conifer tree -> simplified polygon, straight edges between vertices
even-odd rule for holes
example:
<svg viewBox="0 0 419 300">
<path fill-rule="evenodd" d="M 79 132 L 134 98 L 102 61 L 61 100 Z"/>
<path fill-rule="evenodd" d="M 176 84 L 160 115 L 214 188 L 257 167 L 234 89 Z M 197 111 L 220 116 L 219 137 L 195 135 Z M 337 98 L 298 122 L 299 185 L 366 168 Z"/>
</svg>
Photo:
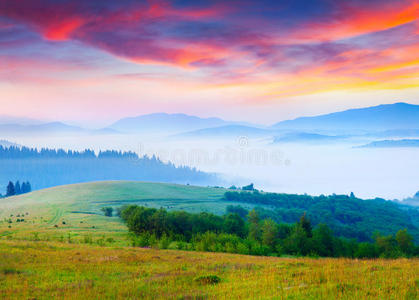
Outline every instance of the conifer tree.
<svg viewBox="0 0 419 300">
<path fill-rule="evenodd" d="M 7 187 L 7 191 L 6 195 L 7 197 L 15 195 L 15 188 L 13 182 L 9 181 L 9 183 Z"/>
<path fill-rule="evenodd" d="M 15 184 L 15 194 L 18 195 L 22 193 L 21 188 L 20 182 L 18 180 Z"/>
</svg>

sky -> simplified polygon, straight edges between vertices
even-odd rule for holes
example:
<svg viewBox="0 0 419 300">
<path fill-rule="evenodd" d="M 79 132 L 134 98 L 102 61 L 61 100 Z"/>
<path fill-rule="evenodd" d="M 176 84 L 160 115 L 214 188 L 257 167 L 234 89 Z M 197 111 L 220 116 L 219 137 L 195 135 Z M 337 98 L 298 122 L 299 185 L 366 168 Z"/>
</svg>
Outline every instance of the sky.
<svg viewBox="0 0 419 300">
<path fill-rule="evenodd" d="M 47 0 L 0 0 L 0 114 L 50 120 L 70 121 L 91 126 L 100 126 L 124 117 L 156 112 L 181 112 L 205 117 L 216 116 L 231 120 L 243 120 L 267 124 L 304 115 L 313 115 L 351 108 L 404 101 L 419 104 L 419 0 L 350 0 L 344 1 L 322 0 L 292 0 L 172 1 Z"/>
</svg>

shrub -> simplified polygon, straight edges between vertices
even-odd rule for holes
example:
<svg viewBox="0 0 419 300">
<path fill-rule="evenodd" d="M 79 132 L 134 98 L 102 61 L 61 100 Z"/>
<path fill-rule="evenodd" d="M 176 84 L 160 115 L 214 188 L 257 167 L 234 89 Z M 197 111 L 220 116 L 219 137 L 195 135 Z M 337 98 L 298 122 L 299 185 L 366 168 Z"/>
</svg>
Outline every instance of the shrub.
<svg viewBox="0 0 419 300">
<path fill-rule="evenodd" d="M 194 278 L 194 281 L 204 285 L 212 285 L 217 284 L 221 282 L 221 278 L 215 275 L 205 275 Z"/>
<path fill-rule="evenodd" d="M 101 211 L 105 214 L 104 215 L 108 217 L 112 217 L 113 213 L 113 208 L 111 207 L 104 207 L 100 209 L 102 210 Z"/>
<path fill-rule="evenodd" d="M 170 238 L 168 237 L 164 234 L 161 238 L 159 242 L 158 243 L 158 248 L 161 249 L 168 249 L 169 246 L 171 242 Z"/>
<path fill-rule="evenodd" d="M 150 245 L 150 235 L 146 233 L 138 236 L 133 236 L 132 241 L 133 246 L 136 247 L 149 247 Z"/>
<path fill-rule="evenodd" d="M 84 238 L 84 243 L 87 244 L 92 244 L 93 242 L 92 236 L 90 235 L 85 235 Z"/>
<path fill-rule="evenodd" d="M 2 273 L 5 275 L 10 275 L 19 274 L 23 273 L 21 271 L 14 268 L 4 268 L 3 270 L 2 268 Z"/>
</svg>

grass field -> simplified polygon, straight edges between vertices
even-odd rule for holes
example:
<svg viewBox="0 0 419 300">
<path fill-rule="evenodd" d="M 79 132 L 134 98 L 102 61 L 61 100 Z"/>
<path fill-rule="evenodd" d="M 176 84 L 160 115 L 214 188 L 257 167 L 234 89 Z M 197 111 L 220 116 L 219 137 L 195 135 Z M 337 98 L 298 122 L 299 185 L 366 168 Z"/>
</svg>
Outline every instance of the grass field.
<svg viewBox="0 0 419 300">
<path fill-rule="evenodd" d="M 233 203 L 220 201 L 226 189 L 158 183 L 116 181 L 109 181 L 61 186 L 34 192 L 19 196 L 0 199 L 0 238 L 27 239 L 61 240 L 70 234 L 74 239 L 83 239 L 88 235 L 95 237 L 110 237 L 118 242 L 126 243 L 126 228 L 119 218 L 115 217 L 110 218 L 103 215 L 100 209 L 106 206 L 119 207 L 126 204 L 135 204 L 158 208 L 163 207 L 167 209 L 180 209 L 192 212 L 208 211 L 219 214 L 224 213 L 226 206 Z M 24 218 L 25 222 L 16 222 L 17 220 Z M 13 223 L 8 223 L 10 218 Z"/>
<path fill-rule="evenodd" d="M 192 212 L 207 211 L 222 213 L 231 202 L 220 201 L 225 189 L 138 182 L 99 182 L 58 187 L 0 200 L 0 299 L 410 299 L 419 299 L 419 259 L 377 260 L 326 259 L 257 257 L 231 254 L 190 252 L 135 248 L 131 247 L 126 226 L 116 217 L 104 217 L 99 209 L 106 206 L 118 207 L 127 204 L 135 204 L 172 209 L 184 209 Z M 25 222 L 16 222 L 23 218 Z"/>
<path fill-rule="evenodd" d="M 2 241 L 0 245 L 0 298 L 5 299 L 413 299 L 417 299 L 419 287 L 419 260 L 365 260 L 256 257 L 226 254 L 172 251 L 123 247 L 106 247 L 48 242 Z"/>
</svg>

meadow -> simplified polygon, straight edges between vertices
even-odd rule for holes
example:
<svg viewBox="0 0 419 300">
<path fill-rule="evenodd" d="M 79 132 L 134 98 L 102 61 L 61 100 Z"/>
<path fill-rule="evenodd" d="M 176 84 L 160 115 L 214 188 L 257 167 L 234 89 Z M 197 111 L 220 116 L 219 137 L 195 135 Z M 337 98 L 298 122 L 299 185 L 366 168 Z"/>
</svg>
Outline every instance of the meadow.
<svg viewBox="0 0 419 300">
<path fill-rule="evenodd" d="M 126 204 L 135 204 L 159 208 L 174 208 L 191 212 L 208 211 L 221 214 L 225 212 L 225 208 L 232 203 L 219 201 L 226 190 L 221 188 L 211 188 L 172 184 L 124 181 L 109 181 L 61 186 L 37 191 L 27 194 L 0 199 L 0 239 L 13 239 L 59 241 L 70 238 L 77 241 L 98 237 L 105 239 L 112 239 L 121 245 L 129 243 L 126 237 L 127 233 L 126 227 L 118 217 L 105 217 L 101 211 L 103 207 L 110 206 L 116 209 Z M 17 222 L 18 219 L 24 219 L 24 222 Z"/>
<path fill-rule="evenodd" d="M 419 299 L 419 259 L 386 259 L 364 260 L 337 258 L 260 257 L 225 253 L 211 253 L 132 247 L 126 226 L 118 217 L 105 217 L 101 212 L 101 208 L 107 206 L 119 207 L 125 204 L 132 204 L 173 209 L 184 209 L 191 212 L 206 211 L 222 213 L 231 202 L 219 201 L 226 189 L 137 182 L 99 182 L 58 187 L 0 200 L 0 299 L 7 299 Z"/>
<path fill-rule="evenodd" d="M 419 259 L 377 260 L 325 259 L 259 257 L 214 253 L 189 252 L 122 247 L 107 247 L 51 242 L 4 241 L 0 242 L 0 298 L 5 299 L 417 299 L 419 287 Z"/>
</svg>

